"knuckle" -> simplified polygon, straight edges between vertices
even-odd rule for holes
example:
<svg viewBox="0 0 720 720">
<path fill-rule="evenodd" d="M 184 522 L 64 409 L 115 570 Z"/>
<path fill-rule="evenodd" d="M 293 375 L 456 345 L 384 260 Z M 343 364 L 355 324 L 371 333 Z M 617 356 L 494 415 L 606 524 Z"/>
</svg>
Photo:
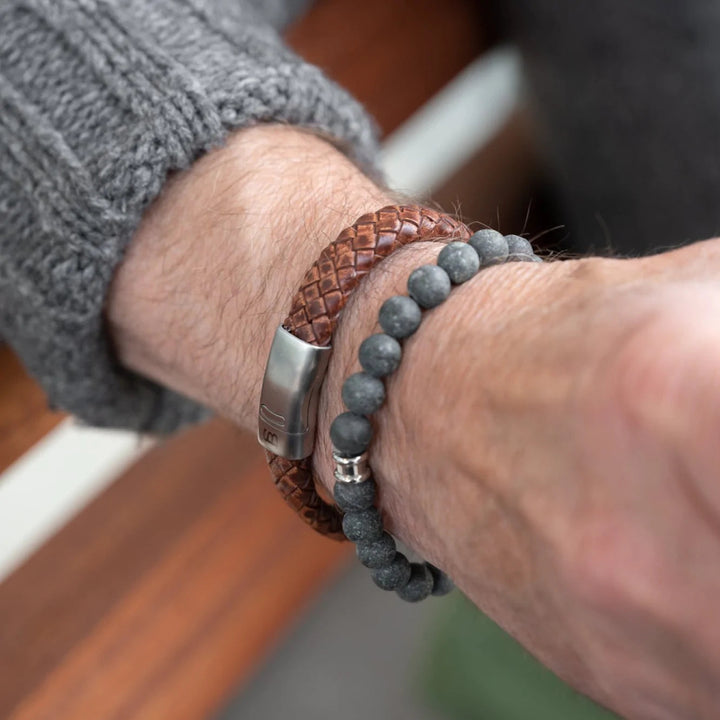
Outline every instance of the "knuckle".
<svg viewBox="0 0 720 720">
<path fill-rule="evenodd" d="M 588 608 L 606 615 L 630 617 L 641 613 L 643 617 L 660 616 L 664 614 L 663 601 L 664 595 L 663 588 L 667 581 L 664 565 L 656 544 L 642 532 L 624 520 L 605 518 L 588 521 L 568 550 L 564 565 L 564 573 L 571 592 L 578 602 Z"/>
<path fill-rule="evenodd" d="M 701 311 L 689 315 L 688 308 L 707 308 L 708 303 L 695 293 L 676 289 L 662 293 L 662 297 L 651 303 L 629 325 L 618 343 L 604 372 L 605 397 L 622 413 L 622 417 L 645 428 L 666 429 L 680 429 L 690 427 L 697 421 L 699 408 L 705 408 L 708 391 L 720 390 L 714 359 L 720 351 L 720 333 L 712 316 Z"/>
<path fill-rule="evenodd" d="M 682 366 L 680 355 L 667 339 L 675 334 L 668 334 L 669 329 L 663 321 L 655 318 L 638 327 L 622 344 L 611 367 L 608 382 L 612 398 L 617 401 L 619 408 L 632 420 L 644 420 L 670 408 L 675 402 L 678 384 L 682 377 Z"/>
</svg>

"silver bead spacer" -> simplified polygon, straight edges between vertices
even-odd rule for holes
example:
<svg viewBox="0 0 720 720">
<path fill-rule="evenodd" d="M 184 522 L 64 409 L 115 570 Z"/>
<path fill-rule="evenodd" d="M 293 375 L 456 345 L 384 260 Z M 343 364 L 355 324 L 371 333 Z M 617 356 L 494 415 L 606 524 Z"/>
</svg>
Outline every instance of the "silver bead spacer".
<svg viewBox="0 0 720 720">
<path fill-rule="evenodd" d="M 356 456 L 350 457 L 343 457 L 333 451 L 333 457 L 336 465 L 334 475 L 337 481 L 349 483 L 357 483 L 365 481 L 371 478 L 371 471 L 368 462 L 368 453 L 366 452 Z"/>
</svg>

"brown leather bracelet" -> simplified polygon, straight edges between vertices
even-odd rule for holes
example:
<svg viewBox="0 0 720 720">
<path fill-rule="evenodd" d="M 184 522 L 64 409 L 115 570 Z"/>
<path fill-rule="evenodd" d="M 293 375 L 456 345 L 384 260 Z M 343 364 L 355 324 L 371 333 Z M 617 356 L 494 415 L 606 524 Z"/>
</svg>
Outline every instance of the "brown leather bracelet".
<svg viewBox="0 0 720 720">
<path fill-rule="evenodd" d="M 293 299 L 290 312 L 283 325 L 286 330 L 310 345 L 325 346 L 330 344 L 339 316 L 349 297 L 365 275 L 383 259 L 402 246 L 419 241 L 435 241 L 466 240 L 472 233 L 462 222 L 450 216 L 424 207 L 412 205 L 392 205 L 362 216 L 351 226 L 342 231 L 336 240 L 326 247 L 305 276 L 301 286 Z M 288 504 L 316 531 L 338 540 L 346 539 L 341 528 L 342 515 L 337 507 L 326 502 L 317 491 L 312 466 L 312 456 L 299 460 L 291 460 L 266 451 L 273 481 Z"/>
</svg>

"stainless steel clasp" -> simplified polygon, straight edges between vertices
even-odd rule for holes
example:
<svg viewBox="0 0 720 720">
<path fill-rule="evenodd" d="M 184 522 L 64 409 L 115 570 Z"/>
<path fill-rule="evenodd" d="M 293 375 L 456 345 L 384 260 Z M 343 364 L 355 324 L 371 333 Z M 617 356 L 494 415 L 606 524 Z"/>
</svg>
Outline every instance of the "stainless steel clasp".
<svg viewBox="0 0 720 720">
<path fill-rule="evenodd" d="M 311 345 L 296 337 L 281 326 L 276 332 L 270 352 L 263 381 L 259 411 L 258 440 L 263 447 L 280 456 L 295 460 L 304 458 L 312 454 L 315 437 L 319 391 L 325 375 L 331 351 L 331 346 L 321 347 Z"/>
</svg>

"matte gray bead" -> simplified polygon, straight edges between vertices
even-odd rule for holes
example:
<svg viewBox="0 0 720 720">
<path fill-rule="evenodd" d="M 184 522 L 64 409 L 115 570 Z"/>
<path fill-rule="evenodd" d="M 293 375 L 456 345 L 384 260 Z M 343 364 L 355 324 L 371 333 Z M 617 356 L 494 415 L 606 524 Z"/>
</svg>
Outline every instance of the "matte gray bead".
<svg viewBox="0 0 720 720">
<path fill-rule="evenodd" d="M 483 229 L 473 234 L 469 239 L 468 243 L 478 254 L 480 261 L 481 267 L 492 265 L 504 262 L 508 256 L 508 246 L 507 241 L 501 233 L 491 229 Z"/>
<path fill-rule="evenodd" d="M 376 482 L 371 478 L 361 482 L 347 482 L 337 481 L 334 486 L 333 493 L 334 498 L 338 506 L 345 512 L 364 510 L 373 506 L 376 498 Z"/>
<path fill-rule="evenodd" d="M 360 372 L 349 376 L 342 385 L 342 398 L 345 405 L 352 412 L 363 415 L 369 415 L 377 411 L 382 405 L 385 399 L 385 387 L 381 380 L 364 372 Z"/>
<path fill-rule="evenodd" d="M 356 549 L 357 555 L 361 563 L 368 568 L 377 569 L 389 565 L 394 559 L 396 552 L 396 544 L 393 538 L 386 531 L 379 539 L 373 542 L 367 543 L 362 542 L 357 544 Z"/>
<path fill-rule="evenodd" d="M 447 273 L 450 279 L 453 284 L 460 284 L 465 282 L 474 276 L 478 272 L 480 265 L 479 257 L 476 251 L 469 245 L 463 242 L 452 242 L 445 246 L 438 256 L 437 264 Z"/>
<path fill-rule="evenodd" d="M 517 235 L 507 235 L 505 239 L 506 239 L 508 245 L 509 261 L 519 262 L 526 261 L 532 261 L 532 257 L 534 256 L 532 245 L 528 240 Z"/>
<path fill-rule="evenodd" d="M 451 579 L 442 571 L 429 563 L 426 563 L 427 566 L 433 579 L 432 596 L 443 596 L 449 594 L 455 587 Z"/>
<path fill-rule="evenodd" d="M 383 533 L 382 518 L 375 507 L 363 510 L 346 512 L 343 517 L 342 524 L 343 532 L 348 539 L 354 542 L 373 542 L 380 539 Z"/>
<path fill-rule="evenodd" d="M 350 412 L 344 412 L 336 417 L 330 428 L 330 438 L 335 449 L 342 457 L 353 457 L 366 451 L 372 438 L 372 427 L 367 417 Z"/>
<path fill-rule="evenodd" d="M 425 563 L 412 563 L 411 568 L 411 574 L 406 585 L 396 589 L 397 593 L 400 598 L 408 602 L 418 602 L 426 598 L 431 594 L 433 587 L 433 579 L 429 569 Z"/>
<path fill-rule="evenodd" d="M 451 283 L 448 274 L 440 266 L 427 264 L 420 266 L 410 274 L 407 285 L 409 294 L 421 307 L 428 309 L 435 307 L 443 302 L 449 295 L 451 288 Z"/>
<path fill-rule="evenodd" d="M 359 361 L 364 370 L 371 375 L 378 378 L 388 375 L 395 371 L 399 365 L 402 354 L 401 346 L 396 339 L 384 333 L 379 333 L 370 336 L 363 341 L 359 349 Z"/>
<path fill-rule="evenodd" d="M 422 318 L 422 312 L 420 306 L 410 297 L 398 295 L 390 298 L 384 302 L 379 311 L 379 323 L 385 333 L 397 339 L 402 339 L 411 336 L 419 326 Z"/>
<path fill-rule="evenodd" d="M 411 566 L 407 558 L 401 552 L 396 552 L 394 558 L 391 563 L 380 568 L 371 570 L 371 576 L 376 585 L 384 590 L 393 591 L 408 584 L 411 574 Z"/>
</svg>

